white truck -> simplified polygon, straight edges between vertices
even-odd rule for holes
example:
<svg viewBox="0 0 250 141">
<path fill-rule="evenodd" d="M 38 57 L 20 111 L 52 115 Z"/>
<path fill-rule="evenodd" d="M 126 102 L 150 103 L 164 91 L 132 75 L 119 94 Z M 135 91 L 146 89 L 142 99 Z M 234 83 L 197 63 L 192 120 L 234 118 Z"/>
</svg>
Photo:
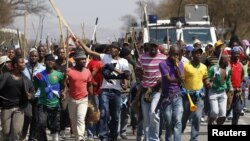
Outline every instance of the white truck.
<svg viewBox="0 0 250 141">
<path fill-rule="evenodd" d="M 188 45 L 193 45 L 194 40 L 196 39 L 200 40 L 205 48 L 206 44 L 210 42 L 214 44 L 217 40 L 216 28 L 215 27 L 211 25 L 209 15 L 208 17 L 208 12 L 207 5 L 204 4 L 200 5 L 202 4 L 198 5 L 186 5 L 185 8 L 185 17 L 183 18 L 172 18 L 165 20 L 157 20 L 154 22 L 150 22 L 150 15 L 149 18 L 147 28 L 144 28 L 144 41 L 147 42 L 151 40 L 154 40 L 160 43 L 164 44 L 164 40 L 168 35 L 168 37 L 174 45 L 181 37 L 182 42 L 183 41 Z"/>
</svg>

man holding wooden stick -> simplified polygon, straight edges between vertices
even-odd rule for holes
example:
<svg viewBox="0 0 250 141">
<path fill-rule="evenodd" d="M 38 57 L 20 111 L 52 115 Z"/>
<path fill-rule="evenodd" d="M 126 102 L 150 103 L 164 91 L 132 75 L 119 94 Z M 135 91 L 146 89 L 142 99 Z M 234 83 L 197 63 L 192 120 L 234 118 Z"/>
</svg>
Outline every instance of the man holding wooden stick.
<svg viewBox="0 0 250 141">
<path fill-rule="evenodd" d="M 102 83 L 101 89 L 101 93 L 99 98 L 100 115 L 101 115 L 100 119 L 100 123 L 99 134 L 101 141 L 116 141 L 118 136 L 118 126 L 119 118 L 121 110 L 121 90 L 123 89 L 127 89 L 128 81 L 127 79 L 111 79 L 109 80 L 113 82 L 109 82 L 105 78 Z M 116 65 L 113 72 L 110 72 L 114 75 L 117 76 L 125 71 L 129 71 L 128 61 L 126 59 L 122 58 L 119 57 L 119 51 L 120 49 L 118 45 L 114 43 L 115 44 L 110 44 L 111 48 L 110 54 L 100 54 L 91 50 L 83 43 L 77 39 L 77 41 L 87 54 L 98 58 L 102 60 L 104 64 L 115 63 L 116 63 Z"/>
</svg>

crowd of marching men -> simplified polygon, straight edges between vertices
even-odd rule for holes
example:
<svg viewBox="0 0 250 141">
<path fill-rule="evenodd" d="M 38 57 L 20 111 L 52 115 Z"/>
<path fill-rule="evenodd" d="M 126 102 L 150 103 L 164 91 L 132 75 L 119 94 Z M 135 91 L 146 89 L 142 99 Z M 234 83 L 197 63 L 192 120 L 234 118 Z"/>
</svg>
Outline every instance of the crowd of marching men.
<svg viewBox="0 0 250 141">
<path fill-rule="evenodd" d="M 53 141 L 59 141 L 60 137 L 64 138 L 66 129 L 70 128 L 72 136 L 76 137 L 76 141 L 88 140 L 90 141 L 97 137 L 102 141 L 116 141 L 119 135 L 122 139 L 128 139 L 126 132 L 130 124 L 137 141 L 158 141 L 163 138 L 162 130 L 166 130 L 165 141 L 181 141 L 181 135 L 184 131 L 188 120 L 191 124 L 190 141 L 197 141 L 199 136 L 200 123 L 206 114 L 207 122 L 210 126 L 214 124 L 222 125 L 228 117 L 233 125 L 237 125 L 240 117 L 246 111 L 249 83 L 249 76 L 248 76 L 250 45 L 248 40 L 240 40 L 237 36 L 233 36 L 227 45 L 219 39 L 215 44 L 208 43 L 206 47 L 202 47 L 202 43 L 196 38 L 192 46 L 188 45 L 181 41 L 174 43 L 166 39 L 163 45 L 153 41 L 135 47 L 125 42 L 121 44 L 114 42 L 108 45 L 102 44 L 94 46 L 92 50 L 76 37 L 75 41 L 77 47 L 68 50 L 56 45 L 51 50 L 44 46 L 29 49 L 27 58 L 23 58 L 21 49 L 10 47 L 5 51 L 1 51 L 0 64 L 0 81 L 1 133 L 0 141 L 31 141 L 35 140 L 42 141 L 48 141 L 46 129 L 49 129 Z"/>
</svg>

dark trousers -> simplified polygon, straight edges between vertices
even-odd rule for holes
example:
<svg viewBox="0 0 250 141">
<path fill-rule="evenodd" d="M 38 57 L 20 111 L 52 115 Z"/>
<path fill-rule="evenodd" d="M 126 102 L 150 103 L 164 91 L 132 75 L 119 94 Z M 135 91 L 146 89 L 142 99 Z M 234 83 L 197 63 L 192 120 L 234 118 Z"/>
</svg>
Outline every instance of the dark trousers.
<svg viewBox="0 0 250 141">
<path fill-rule="evenodd" d="M 38 141 L 48 141 L 46 133 L 47 124 L 48 126 L 48 128 L 51 132 L 51 134 L 58 133 L 60 130 L 60 108 L 56 107 L 54 108 L 50 108 L 46 106 L 38 105 L 37 109 L 38 117 L 37 122 L 38 132 Z"/>
<path fill-rule="evenodd" d="M 29 129 L 30 134 L 29 137 L 29 141 L 36 141 L 37 137 L 37 130 L 38 132 L 37 123 L 38 114 L 37 111 L 37 99 L 36 99 L 32 101 L 32 117 L 30 125 L 30 131 Z"/>
<path fill-rule="evenodd" d="M 130 119 L 131 124 L 130 122 L 132 129 L 132 130 L 136 130 L 137 126 L 137 119 L 135 111 L 132 109 L 130 109 L 130 115 L 131 121 Z"/>
<path fill-rule="evenodd" d="M 203 106 L 204 108 L 204 103 L 202 99 L 197 97 L 193 95 L 190 95 L 194 104 L 197 106 L 197 110 L 193 112 L 190 111 L 190 103 L 187 97 L 187 95 L 184 95 L 183 100 L 183 110 L 184 108 L 182 119 L 182 133 L 185 130 L 188 119 L 192 118 L 191 119 L 191 137 L 190 141 L 193 141 L 198 140 L 199 133 L 200 127 L 200 120 L 202 116 Z"/>
<path fill-rule="evenodd" d="M 238 125 L 238 123 L 240 115 L 242 104 L 242 98 L 241 91 L 237 90 L 235 90 L 233 96 L 232 103 L 228 111 L 227 112 L 227 117 L 230 113 L 232 109 L 233 111 L 232 125 Z"/>
<path fill-rule="evenodd" d="M 66 127 L 70 127 L 70 122 L 68 108 L 64 109 L 66 110 L 62 109 L 61 110 L 61 111 L 60 115 L 61 113 L 60 119 L 61 117 L 60 122 L 60 128 L 61 132 L 63 129 L 64 131 Z"/>
<path fill-rule="evenodd" d="M 27 112 L 24 113 L 24 120 L 22 132 L 22 139 L 25 139 L 29 128 L 30 124 L 32 120 L 32 107 L 31 103 L 28 103 L 28 107 L 27 105 L 26 110 Z M 30 113 L 27 113 L 28 112 Z"/>
</svg>

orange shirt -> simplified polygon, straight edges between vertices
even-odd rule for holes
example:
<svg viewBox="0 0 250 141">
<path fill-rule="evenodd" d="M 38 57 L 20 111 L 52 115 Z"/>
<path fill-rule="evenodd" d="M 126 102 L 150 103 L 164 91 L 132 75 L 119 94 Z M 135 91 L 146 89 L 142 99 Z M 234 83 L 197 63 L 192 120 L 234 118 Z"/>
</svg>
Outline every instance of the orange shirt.
<svg viewBox="0 0 250 141">
<path fill-rule="evenodd" d="M 87 83 L 92 81 L 92 76 L 89 70 L 90 69 L 84 68 L 81 73 L 80 71 L 79 71 L 74 68 L 69 68 L 68 75 L 69 84 L 70 92 L 70 97 L 76 100 L 82 99 L 88 95 L 87 87 Z"/>
</svg>

